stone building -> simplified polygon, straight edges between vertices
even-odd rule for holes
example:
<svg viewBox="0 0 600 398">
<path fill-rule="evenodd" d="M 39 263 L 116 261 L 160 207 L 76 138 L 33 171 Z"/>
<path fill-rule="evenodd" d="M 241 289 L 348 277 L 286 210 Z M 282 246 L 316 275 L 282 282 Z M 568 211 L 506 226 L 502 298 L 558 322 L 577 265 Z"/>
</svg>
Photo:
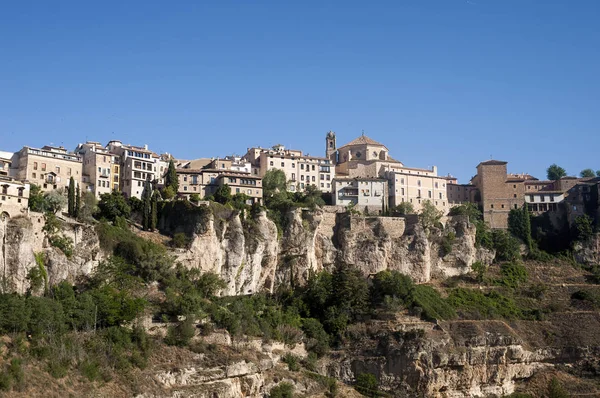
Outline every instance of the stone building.
<svg viewBox="0 0 600 398">
<path fill-rule="evenodd" d="M 251 169 L 250 164 L 239 159 L 227 162 L 227 159 L 209 159 L 205 158 L 188 161 L 178 161 L 176 169 L 179 183 L 178 196 L 189 199 L 194 194 L 198 194 L 201 199 L 209 195 L 214 194 L 218 187 L 226 184 L 230 187 L 232 196 L 238 193 L 246 194 L 250 197 L 249 204 L 256 203 L 262 203 L 263 190 L 262 187 L 262 179 L 258 174 L 253 174 L 249 171 L 242 171 Z"/>
<path fill-rule="evenodd" d="M 357 210 L 371 213 L 372 214 L 379 214 L 386 210 L 389 205 L 388 200 L 389 196 L 388 187 L 388 180 L 381 178 L 358 177 L 352 178 L 336 178 L 333 181 L 333 204 L 340 206 L 354 206 Z"/>
<path fill-rule="evenodd" d="M 441 211 L 448 213 L 449 205 L 447 194 L 447 182 L 445 178 L 437 175 L 437 167 L 434 166 L 430 169 L 415 168 L 407 167 L 401 162 L 392 158 L 387 147 L 363 134 L 354 140 L 339 148 L 335 148 L 335 133 L 329 132 L 326 138 L 326 153 L 331 159 L 335 159 L 335 170 L 337 178 L 374 178 L 387 180 L 389 185 L 388 190 L 389 198 L 387 199 L 390 207 L 394 207 L 404 202 L 411 203 L 416 211 L 420 210 L 424 202 L 428 200 Z M 335 155 L 331 150 L 336 149 Z"/>
<path fill-rule="evenodd" d="M 40 186 L 43 191 L 48 191 L 61 188 L 67 188 L 72 176 L 78 185 L 82 183 L 83 167 L 81 156 L 73 153 L 69 153 L 64 147 L 45 146 L 41 148 L 34 148 L 25 146 L 13 156 L 11 168 L 13 177 L 20 181 L 27 181 Z"/>
<path fill-rule="evenodd" d="M 83 175 L 82 180 L 88 183 L 87 188 L 89 192 L 93 192 L 98 200 L 102 194 L 109 193 L 114 190 L 119 191 L 121 186 L 120 183 L 120 157 L 110 152 L 98 142 L 89 141 L 76 147 L 75 153 L 82 157 L 83 165 Z"/>
<path fill-rule="evenodd" d="M 118 156 L 120 163 L 120 190 L 124 193 L 126 197 L 135 197 L 140 199 L 144 188 L 144 184 L 146 180 L 156 182 L 159 186 L 164 184 L 164 174 L 167 172 L 168 162 L 165 157 L 162 157 L 148 149 L 147 145 L 140 147 L 122 144 L 121 141 L 113 140 L 108 143 L 106 150 L 111 154 Z"/>
<path fill-rule="evenodd" d="M 304 191 L 308 186 L 313 185 L 323 192 L 332 192 L 332 182 L 335 177 L 335 168 L 330 159 L 325 157 L 317 157 L 304 154 L 299 150 L 286 149 L 283 145 L 276 145 L 269 149 L 259 148 L 249 148 L 244 158 L 246 161 L 250 162 L 252 169 L 252 174 L 262 177 L 270 170 L 275 169 L 281 170 L 285 173 L 289 191 Z"/>
<path fill-rule="evenodd" d="M 28 209 L 28 204 L 30 189 L 30 184 L 18 181 L 8 176 L 0 175 L 0 216 L 5 217 L 15 217 L 15 216 L 27 213 Z"/>
</svg>

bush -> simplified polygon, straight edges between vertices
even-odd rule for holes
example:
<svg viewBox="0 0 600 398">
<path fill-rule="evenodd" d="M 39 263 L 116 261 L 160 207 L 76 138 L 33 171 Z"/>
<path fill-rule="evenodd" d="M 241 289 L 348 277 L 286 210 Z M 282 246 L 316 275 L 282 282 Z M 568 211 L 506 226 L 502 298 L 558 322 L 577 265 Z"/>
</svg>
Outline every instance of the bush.
<svg viewBox="0 0 600 398">
<path fill-rule="evenodd" d="M 548 398 L 569 398 L 569 395 L 565 390 L 561 383 L 554 376 L 549 383 L 548 388 Z"/>
<path fill-rule="evenodd" d="M 329 350 L 329 336 L 324 329 L 323 326 L 319 320 L 312 318 L 306 318 L 302 320 L 302 328 L 307 338 L 305 342 L 307 350 L 315 354 L 320 357 L 326 354 Z"/>
<path fill-rule="evenodd" d="M 468 289 L 458 288 L 452 290 L 448 298 L 448 303 L 465 317 L 472 319 L 491 319 L 504 318 L 508 319 L 523 318 L 523 311 L 517 306 L 513 300 L 494 291 L 486 294 L 480 291 Z"/>
<path fill-rule="evenodd" d="M 24 372 L 22 368 L 22 360 L 19 358 L 12 358 L 8 368 L 8 372 L 17 385 L 21 385 L 23 383 L 24 379 Z"/>
<path fill-rule="evenodd" d="M 394 270 L 394 271 L 385 270 L 378 273 L 374 276 L 372 285 L 370 291 L 371 301 L 376 305 L 383 303 L 386 297 L 398 298 L 405 306 L 414 288 L 414 283 L 410 277 Z"/>
<path fill-rule="evenodd" d="M 357 376 L 356 381 L 355 389 L 363 395 L 369 397 L 375 397 L 379 396 L 379 383 L 375 375 L 368 373 L 362 373 Z"/>
<path fill-rule="evenodd" d="M 526 268 L 522 264 L 516 263 L 506 263 L 501 266 L 500 271 L 502 278 L 497 282 L 508 287 L 515 288 L 521 284 L 527 281 L 528 275 Z"/>
<path fill-rule="evenodd" d="M 488 266 L 483 263 L 479 261 L 472 263 L 472 269 L 476 276 L 477 281 L 480 283 L 484 281 L 486 271 L 487 273 L 487 271 Z"/>
<path fill-rule="evenodd" d="M 171 245 L 176 248 L 184 248 L 188 246 L 189 244 L 189 239 L 185 233 L 175 233 L 172 238 Z"/>
<path fill-rule="evenodd" d="M 439 294 L 434 288 L 424 285 L 416 285 L 413 291 L 412 298 L 412 308 L 418 307 L 422 310 L 421 315 L 424 319 L 431 321 L 438 320 L 447 320 L 455 318 L 456 314 L 454 310 Z"/>
<path fill-rule="evenodd" d="M 105 219 L 109 221 L 114 222 L 118 217 L 129 218 L 131 213 L 131 209 L 126 198 L 121 192 L 113 191 L 113 192 L 100 195 L 100 201 L 98 204 L 98 213 L 96 216 L 100 219 Z"/>
<path fill-rule="evenodd" d="M 492 241 L 493 247 L 496 251 L 496 259 L 506 261 L 517 261 L 520 257 L 520 248 L 519 241 L 509 233 L 503 230 L 494 230 L 492 233 Z"/>
<path fill-rule="evenodd" d="M 168 328 L 167 335 L 164 340 L 166 344 L 170 345 L 179 346 L 187 346 L 192 338 L 195 334 L 195 324 L 192 318 L 187 318 L 187 319 L 179 323 L 175 326 L 171 326 Z"/>
<path fill-rule="evenodd" d="M 11 375 L 6 372 L 0 372 L 0 391 L 7 391 L 11 390 L 12 384 L 12 380 L 10 376 Z"/>
<path fill-rule="evenodd" d="M 300 370 L 300 366 L 299 362 L 298 357 L 290 353 L 286 353 L 282 358 L 282 361 L 288 365 L 288 369 L 291 371 L 298 371 Z"/>
<path fill-rule="evenodd" d="M 441 246 L 443 255 L 446 255 L 451 253 L 452 252 L 453 244 L 456 238 L 456 236 L 454 232 L 449 232 L 442 238 L 442 242 Z"/>
<path fill-rule="evenodd" d="M 54 235 L 49 237 L 48 241 L 49 241 L 50 245 L 59 249 L 64 253 L 67 258 L 71 258 L 73 254 L 73 240 L 70 238 L 63 235 Z"/>
<path fill-rule="evenodd" d="M 269 397 L 272 398 L 291 398 L 293 397 L 294 387 L 291 383 L 283 382 L 276 386 L 271 389 L 269 393 Z"/>
</svg>

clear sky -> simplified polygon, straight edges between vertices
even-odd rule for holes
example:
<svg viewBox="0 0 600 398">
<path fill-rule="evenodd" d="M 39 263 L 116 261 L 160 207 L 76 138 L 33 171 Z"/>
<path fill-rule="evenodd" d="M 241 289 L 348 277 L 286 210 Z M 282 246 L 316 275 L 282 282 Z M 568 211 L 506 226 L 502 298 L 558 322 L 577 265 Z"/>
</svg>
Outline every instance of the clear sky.
<svg viewBox="0 0 600 398">
<path fill-rule="evenodd" d="M 114 139 L 187 158 L 243 154 L 249 146 L 269 146 L 279 143 L 323 156 L 325 135 L 330 128 L 338 134 L 338 146 L 364 133 L 388 146 L 393 157 L 414 168 L 437 165 L 441 174 L 452 173 L 465 183 L 474 174 L 477 163 L 491 157 L 509 162 L 509 170 L 543 177 L 547 166 L 556 161 L 574 175 L 587 166 L 600 170 L 600 0 L 535 0 L 253 1 L 96 1 L 0 1 L 0 150 L 17 150 L 24 145 L 62 144 L 71 149 L 87 139 L 104 142 Z"/>
</svg>

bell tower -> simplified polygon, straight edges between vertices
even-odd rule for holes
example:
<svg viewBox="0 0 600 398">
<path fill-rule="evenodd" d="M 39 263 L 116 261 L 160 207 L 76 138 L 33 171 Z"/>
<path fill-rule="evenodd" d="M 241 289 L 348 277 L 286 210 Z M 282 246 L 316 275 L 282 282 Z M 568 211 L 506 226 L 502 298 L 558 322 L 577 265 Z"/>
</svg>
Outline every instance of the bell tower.
<svg viewBox="0 0 600 398">
<path fill-rule="evenodd" d="M 326 157 L 332 161 L 332 162 L 336 163 L 336 154 L 337 150 L 336 143 L 336 136 L 334 132 L 330 130 L 327 134 L 326 137 Z"/>
</svg>

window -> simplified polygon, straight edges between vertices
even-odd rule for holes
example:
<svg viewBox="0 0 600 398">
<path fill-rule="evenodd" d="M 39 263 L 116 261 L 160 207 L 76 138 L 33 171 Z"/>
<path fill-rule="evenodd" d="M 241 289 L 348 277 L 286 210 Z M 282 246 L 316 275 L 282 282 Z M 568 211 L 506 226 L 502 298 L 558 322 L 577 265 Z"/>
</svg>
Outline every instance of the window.
<svg viewBox="0 0 600 398">
<path fill-rule="evenodd" d="M 504 208 L 506 206 L 503 204 L 502 203 L 501 208 Z"/>
<path fill-rule="evenodd" d="M 402 183 L 400 184 L 404 184 L 404 178 L 401 178 L 400 182 Z"/>
<path fill-rule="evenodd" d="M 292 178 L 291 176 L 292 181 L 295 181 L 296 179 L 295 173 L 292 173 Z"/>
<path fill-rule="evenodd" d="M 533 202 L 534 202 L 534 195 L 530 195 L 530 201 Z"/>
<path fill-rule="evenodd" d="M 285 163 L 283 162 L 281 162 L 281 167 L 285 167 Z"/>
<path fill-rule="evenodd" d="M 438 182 L 435 182 L 434 186 L 436 187 L 434 188 L 438 188 Z"/>
<path fill-rule="evenodd" d="M 187 182 L 187 175 L 184 175 L 183 177 L 183 181 L 186 182 Z"/>
<path fill-rule="evenodd" d="M 443 193 L 440 192 L 439 195 L 439 199 L 442 199 L 443 197 Z"/>
<path fill-rule="evenodd" d="M 515 185 L 513 185 L 513 187 L 515 190 L 517 186 Z"/>
<path fill-rule="evenodd" d="M 417 183 L 417 184 L 420 188 L 421 184 L 421 180 L 418 180 Z"/>
<path fill-rule="evenodd" d="M 404 195 L 405 193 L 405 192 L 404 188 L 401 188 L 401 195 Z"/>
<path fill-rule="evenodd" d="M 419 188 L 417 195 L 417 197 L 419 197 L 420 199 L 421 195 L 421 191 Z"/>
<path fill-rule="evenodd" d="M 321 185 L 321 188 L 324 188 L 324 183 L 319 184 Z"/>
<path fill-rule="evenodd" d="M 312 182 L 315 182 L 315 176 L 312 176 Z"/>
<path fill-rule="evenodd" d="M 270 161 L 270 166 L 274 166 L 274 162 L 272 161 Z"/>
<path fill-rule="evenodd" d="M 428 191 L 428 197 L 431 198 L 432 198 L 432 191 Z"/>
<path fill-rule="evenodd" d="M 517 204 L 514 204 L 514 209 L 517 209 Z"/>
<path fill-rule="evenodd" d="M 225 168 L 225 164 L 223 162 L 221 165 L 221 168 L 225 169 L 223 168 Z"/>
<path fill-rule="evenodd" d="M 301 175 L 301 181 L 304 181 L 304 175 Z"/>
<path fill-rule="evenodd" d="M 516 198 L 517 198 L 517 194 L 513 194 L 513 197 Z"/>
<path fill-rule="evenodd" d="M 8 187 L 7 185 L 3 185 L 2 188 L 2 194 L 7 194 L 8 192 Z"/>
<path fill-rule="evenodd" d="M 186 191 L 188 190 L 188 187 L 186 186 L 183 187 L 185 192 Z"/>
<path fill-rule="evenodd" d="M 315 169 L 315 165 L 312 165 L 312 171 L 316 170 Z"/>
<path fill-rule="evenodd" d="M 41 166 L 42 171 L 46 171 L 46 164 L 44 163 L 42 163 Z"/>
<path fill-rule="evenodd" d="M 300 167 L 301 170 L 304 170 L 304 164 L 301 164 Z"/>
<path fill-rule="evenodd" d="M 33 169 L 36 170 L 38 169 L 38 164 L 39 163 L 35 162 L 33 164 Z"/>
<path fill-rule="evenodd" d="M 32 173 L 32 178 L 35 179 L 36 177 L 36 173 Z"/>
<path fill-rule="evenodd" d="M 545 195 L 540 195 L 540 200 L 541 202 L 545 202 Z"/>
<path fill-rule="evenodd" d="M 319 179 L 324 180 L 325 179 L 325 175 L 323 174 L 320 175 L 321 178 Z"/>
<path fill-rule="evenodd" d="M 550 198 L 550 202 L 554 202 L 555 200 L 553 195 L 550 195 L 549 198 Z"/>
<path fill-rule="evenodd" d="M 236 188 L 236 193 L 240 193 L 240 188 Z"/>
<path fill-rule="evenodd" d="M 491 204 L 490 207 L 492 210 L 494 208 L 494 204 Z"/>
<path fill-rule="evenodd" d="M 295 168 L 295 163 L 292 163 L 291 166 L 293 168 Z"/>
</svg>

